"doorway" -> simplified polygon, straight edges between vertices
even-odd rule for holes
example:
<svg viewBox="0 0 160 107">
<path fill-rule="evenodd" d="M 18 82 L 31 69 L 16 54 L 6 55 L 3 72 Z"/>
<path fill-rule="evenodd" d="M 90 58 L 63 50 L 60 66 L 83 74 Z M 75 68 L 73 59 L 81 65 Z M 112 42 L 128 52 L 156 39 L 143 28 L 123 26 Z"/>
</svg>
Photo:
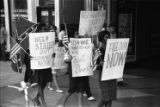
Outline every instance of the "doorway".
<svg viewBox="0 0 160 107">
<path fill-rule="evenodd" d="M 43 7 L 39 6 L 38 8 L 37 6 L 37 22 L 40 23 L 48 23 L 50 25 L 55 25 L 55 15 L 54 6 L 47 6 Z"/>
</svg>

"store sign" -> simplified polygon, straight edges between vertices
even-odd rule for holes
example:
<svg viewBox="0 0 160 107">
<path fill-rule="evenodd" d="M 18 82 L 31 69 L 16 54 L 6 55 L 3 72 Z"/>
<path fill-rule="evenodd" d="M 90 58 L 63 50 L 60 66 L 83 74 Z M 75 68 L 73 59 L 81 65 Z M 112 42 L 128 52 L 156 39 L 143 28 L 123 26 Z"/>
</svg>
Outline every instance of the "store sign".
<svg viewBox="0 0 160 107">
<path fill-rule="evenodd" d="M 30 54 L 33 58 L 31 60 L 31 69 L 40 69 L 51 68 L 53 63 L 53 55 L 55 44 L 55 33 L 53 32 L 44 32 L 42 33 L 30 33 L 29 36 L 29 44 Z"/>
<path fill-rule="evenodd" d="M 80 15 L 79 30 L 79 34 L 82 35 L 89 35 L 89 36 L 93 35 L 97 35 L 97 33 L 101 30 L 104 23 L 106 11 L 81 11 Z"/>
<path fill-rule="evenodd" d="M 41 16 L 48 16 L 49 15 L 48 11 L 41 11 Z"/>
<path fill-rule="evenodd" d="M 101 80 L 103 81 L 106 80 L 121 78 L 123 75 L 123 73 L 125 62 L 128 46 L 129 40 L 129 38 L 125 38 L 123 39 L 108 39 L 107 42 L 105 54 L 104 60 L 104 64 L 103 67 Z"/>
</svg>

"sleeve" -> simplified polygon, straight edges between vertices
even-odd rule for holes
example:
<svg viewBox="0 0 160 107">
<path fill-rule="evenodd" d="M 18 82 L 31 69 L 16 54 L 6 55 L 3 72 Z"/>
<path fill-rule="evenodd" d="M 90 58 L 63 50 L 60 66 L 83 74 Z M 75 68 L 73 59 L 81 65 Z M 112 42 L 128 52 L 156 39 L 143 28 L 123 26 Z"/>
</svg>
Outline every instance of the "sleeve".
<svg viewBox="0 0 160 107">
<path fill-rule="evenodd" d="M 63 40 L 63 38 L 65 34 L 65 32 L 63 31 L 61 31 L 58 36 L 59 41 L 60 40 Z"/>
</svg>

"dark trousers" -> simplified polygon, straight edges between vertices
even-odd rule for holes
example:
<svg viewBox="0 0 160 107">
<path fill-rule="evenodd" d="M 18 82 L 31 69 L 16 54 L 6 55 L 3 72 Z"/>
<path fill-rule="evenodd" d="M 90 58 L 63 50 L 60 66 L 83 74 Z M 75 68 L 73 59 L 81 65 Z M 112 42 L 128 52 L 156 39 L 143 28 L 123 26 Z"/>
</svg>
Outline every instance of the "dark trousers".
<svg viewBox="0 0 160 107">
<path fill-rule="evenodd" d="M 87 96 L 87 97 L 91 97 L 92 96 L 89 83 L 89 77 L 88 76 L 84 78 L 86 79 L 84 85 L 85 83 L 85 88 L 84 92 L 86 92 Z"/>
</svg>

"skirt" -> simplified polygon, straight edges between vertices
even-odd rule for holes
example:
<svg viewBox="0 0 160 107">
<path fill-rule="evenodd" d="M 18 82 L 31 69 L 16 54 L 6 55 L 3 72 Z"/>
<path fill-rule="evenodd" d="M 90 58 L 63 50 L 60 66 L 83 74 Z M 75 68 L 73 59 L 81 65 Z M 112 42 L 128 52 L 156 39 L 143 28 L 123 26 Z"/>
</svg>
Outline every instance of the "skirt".
<svg viewBox="0 0 160 107">
<path fill-rule="evenodd" d="M 116 79 L 113 80 L 99 81 L 99 84 L 101 92 L 101 96 L 104 101 L 115 100 L 117 96 L 117 84 Z"/>
<path fill-rule="evenodd" d="M 38 84 L 43 85 L 45 86 L 47 83 L 52 81 L 53 79 L 52 72 L 51 68 L 47 68 L 49 69 L 41 69 L 35 70 L 35 80 Z"/>
</svg>

